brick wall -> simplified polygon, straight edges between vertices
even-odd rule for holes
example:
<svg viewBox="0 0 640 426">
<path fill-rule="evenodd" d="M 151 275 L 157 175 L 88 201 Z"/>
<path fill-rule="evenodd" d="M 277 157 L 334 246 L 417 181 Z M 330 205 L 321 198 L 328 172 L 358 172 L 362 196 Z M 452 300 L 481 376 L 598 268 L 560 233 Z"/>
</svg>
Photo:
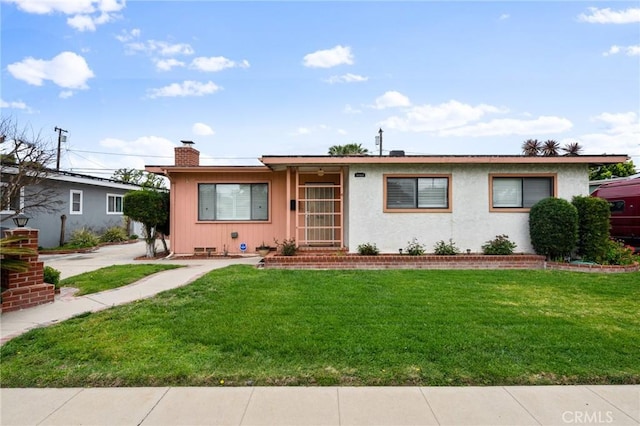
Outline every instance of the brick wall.
<svg viewBox="0 0 640 426">
<path fill-rule="evenodd" d="M 346 254 L 347 255 L 302 255 L 290 256 L 272 255 L 264 258 L 264 267 L 275 269 L 543 269 L 545 264 L 545 256 L 530 255 L 490 256 L 478 255 L 460 255 L 450 256 L 428 255 L 422 256 L 392 255 L 363 256 Z"/>
<path fill-rule="evenodd" d="M 199 151 L 189 146 L 175 147 L 175 166 L 190 167 L 199 166 Z"/>
<path fill-rule="evenodd" d="M 29 269 L 25 272 L 13 272 L 2 270 L 0 278 L 2 287 L 2 312 L 5 312 L 22 309 L 45 303 L 53 302 L 55 294 L 55 285 L 44 283 L 44 267 L 43 262 L 39 261 L 37 252 L 38 244 L 38 230 L 26 228 L 19 228 L 5 231 L 5 236 L 21 236 L 25 239 L 11 244 L 18 247 L 29 248 L 36 252 L 32 255 L 21 255 L 16 257 L 29 263 Z"/>
</svg>

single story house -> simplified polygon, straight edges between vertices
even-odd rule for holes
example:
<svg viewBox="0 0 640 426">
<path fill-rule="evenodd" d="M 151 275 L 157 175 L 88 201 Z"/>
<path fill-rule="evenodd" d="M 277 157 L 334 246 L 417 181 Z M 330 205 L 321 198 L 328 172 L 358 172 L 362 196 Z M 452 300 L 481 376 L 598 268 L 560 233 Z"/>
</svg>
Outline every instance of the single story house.
<svg viewBox="0 0 640 426">
<path fill-rule="evenodd" d="M 128 191 L 142 189 L 139 185 L 131 184 L 109 179 L 62 171 L 50 171 L 39 185 L 22 187 L 20 197 L 9 201 L 0 213 L 2 228 L 13 228 L 14 224 L 10 219 L 18 210 L 30 217 L 27 226 L 39 230 L 38 246 L 46 248 L 58 247 L 63 242 L 68 242 L 72 232 L 77 229 L 86 228 L 99 234 L 111 227 L 124 225 L 123 206 L 123 197 Z M 49 200 L 45 203 L 47 208 L 29 208 L 34 204 L 42 204 L 38 202 L 30 202 L 30 196 L 41 198 L 44 192 L 42 187 L 46 187 L 46 193 Z M 141 225 L 133 222 L 131 232 L 141 234 Z M 10 173 L 9 167 L 4 172 Z"/>
<path fill-rule="evenodd" d="M 301 247 L 336 248 L 356 252 L 359 244 L 375 243 L 381 252 L 396 253 L 414 239 L 430 251 L 436 242 L 451 239 L 463 251 L 479 252 L 485 242 L 503 234 L 516 243 L 518 252 L 532 252 L 528 227 L 529 208 L 540 199 L 551 196 L 570 200 L 574 195 L 589 195 L 588 168 L 590 164 L 609 164 L 627 161 L 627 155 L 569 156 L 457 155 L 405 156 L 401 151 L 388 156 L 262 156 L 262 166 L 199 166 L 199 151 L 187 143 L 175 149 L 175 164 L 171 166 L 146 166 L 147 171 L 164 175 L 170 180 L 171 206 L 171 247 L 175 255 L 202 253 L 253 253 L 263 242 L 274 247 L 274 242 L 293 239 Z"/>
</svg>

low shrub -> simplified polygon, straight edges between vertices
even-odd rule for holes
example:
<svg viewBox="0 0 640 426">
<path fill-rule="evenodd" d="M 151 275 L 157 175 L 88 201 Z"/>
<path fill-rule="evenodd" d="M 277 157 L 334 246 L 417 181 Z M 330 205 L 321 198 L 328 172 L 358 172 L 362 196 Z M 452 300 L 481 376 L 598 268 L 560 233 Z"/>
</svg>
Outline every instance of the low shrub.
<svg viewBox="0 0 640 426">
<path fill-rule="evenodd" d="M 515 243 L 510 241 L 508 235 L 497 235 L 494 239 L 486 242 L 482 247 L 483 254 L 488 255 L 508 255 L 513 254 L 514 250 L 517 246 Z"/>
<path fill-rule="evenodd" d="M 104 243 L 108 243 L 123 242 L 129 239 L 127 235 L 126 230 L 121 227 L 112 227 L 106 230 L 104 234 L 100 237 L 100 241 Z"/>
<path fill-rule="evenodd" d="M 139 238 L 140 237 L 136 234 L 132 234 L 129 236 L 129 240 L 138 240 Z"/>
<path fill-rule="evenodd" d="M 434 247 L 434 253 L 437 255 L 454 255 L 460 253 L 460 250 L 456 247 L 454 242 L 450 238 L 448 243 L 446 243 L 442 240 L 436 243 Z"/>
<path fill-rule="evenodd" d="M 357 249 L 359 254 L 362 255 L 377 255 L 379 254 L 379 250 L 376 245 L 375 243 L 366 243 L 358 245 Z"/>
<path fill-rule="evenodd" d="M 280 254 L 286 256 L 292 256 L 296 254 L 298 248 L 296 244 L 295 239 L 285 239 L 281 244 L 278 240 L 274 240 Z"/>
<path fill-rule="evenodd" d="M 73 231 L 67 246 L 73 248 L 85 248 L 94 247 L 98 245 L 100 241 L 99 237 L 95 233 L 88 229 L 84 228 L 80 228 Z"/>
<path fill-rule="evenodd" d="M 56 290 L 57 289 L 59 288 L 60 278 L 61 272 L 58 270 L 50 266 L 45 266 L 44 269 L 44 282 L 46 283 L 55 285 Z"/>
<path fill-rule="evenodd" d="M 634 254 L 634 248 L 627 246 L 621 241 L 613 239 L 609 239 L 606 244 L 606 248 L 602 257 L 596 260 L 600 263 L 606 265 L 631 265 L 638 259 Z"/>
<path fill-rule="evenodd" d="M 405 252 L 410 255 L 422 255 L 425 253 L 425 249 L 423 245 L 418 242 L 416 238 L 412 238 L 414 239 L 412 241 L 408 243 L 407 247 L 405 248 Z"/>
</svg>

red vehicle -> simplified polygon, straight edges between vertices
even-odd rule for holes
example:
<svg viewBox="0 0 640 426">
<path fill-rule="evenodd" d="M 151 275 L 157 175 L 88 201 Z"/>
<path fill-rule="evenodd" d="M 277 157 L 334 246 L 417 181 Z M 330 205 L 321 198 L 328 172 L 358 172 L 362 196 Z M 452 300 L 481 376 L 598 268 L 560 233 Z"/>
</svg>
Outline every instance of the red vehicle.
<svg viewBox="0 0 640 426">
<path fill-rule="evenodd" d="M 611 209 L 611 236 L 628 242 L 636 246 L 640 245 L 640 177 L 636 177 L 624 180 L 603 184 L 591 194 L 604 199 L 609 202 Z"/>
</svg>

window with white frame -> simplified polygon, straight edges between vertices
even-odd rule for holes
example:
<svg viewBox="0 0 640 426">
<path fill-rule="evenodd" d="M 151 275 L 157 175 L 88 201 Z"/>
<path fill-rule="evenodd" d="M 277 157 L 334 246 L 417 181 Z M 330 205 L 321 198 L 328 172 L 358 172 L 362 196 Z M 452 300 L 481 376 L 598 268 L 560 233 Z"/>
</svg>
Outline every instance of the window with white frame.
<svg viewBox="0 0 640 426">
<path fill-rule="evenodd" d="M 19 194 L 12 196 L 7 189 L 8 186 L 5 182 L 0 185 L 0 212 L 4 214 L 12 214 L 17 212 L 21 210 L 23 206 L 24 196 L 24 188 L 19 188 Z"/>
<path fill-rule="evenodd" d="M 269 189 L 267 183 L 258 183 L 234 184 L 226 183 L 208 184 L 203 183 L 198 185 L 198 220 L 203 221 L 268 221 L 268 193 Z"/>
<path fill-rule="evenodd" d="M 107 214 L 117 214 L 121 215 L 123 212 L 123 196 L 119 194 L 107 194 Z"/>
<path fill-rule="evenodd" d="M 79 190 L 70 190 L 70 215 L 78 215 L 82 214 L 83 210 L 83 191 Z"/>
<path fill-rule="evenodd" d="M 384 183 L 385 183 L 384 193 L 385 197 L 385 211 L 451 211 L 450 204 L 450 176 L 432 176 L 428 175 L 420 176 L 396 176 L 390 175 L 385 177 Z"/>
<path fill-rule="evenodd" d="M 496 210 L 505 209 L 528 209 L 542 199 L 555 196 L 554 189 L 554 176 L 491 176 L 491 196 L 492 194 L 491 208 Z"/>
</svg>

